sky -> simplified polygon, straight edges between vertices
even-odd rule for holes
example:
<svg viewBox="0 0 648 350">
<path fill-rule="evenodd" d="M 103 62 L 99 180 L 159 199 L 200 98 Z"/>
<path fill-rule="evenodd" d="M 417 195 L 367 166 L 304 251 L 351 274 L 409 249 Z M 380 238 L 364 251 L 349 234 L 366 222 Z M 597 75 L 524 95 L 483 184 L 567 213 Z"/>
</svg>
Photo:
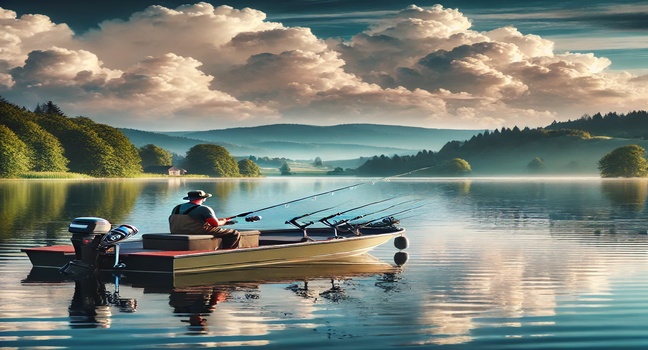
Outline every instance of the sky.
<svg viewBox="0 0 648 350">
<path fill-rule="evenodd" d="M 116 0 L 103 2 L 80 0 L 0 0 L 0 97 L 31 110 L 39 103 L 53 101 L 69 116 L 84 116 L 112 126 L 153 131 L 207 130 L 284 123 L 319 125 L 369 123 L 445 129 L 492 129 L 506 127 L 543 127 L 555 121 L 574 120 L 586 114 L 648 110 L 648 1 L 511 1 L 454 0 L 443 2 L 325 0 L 179 1 Z"/>
</svg>

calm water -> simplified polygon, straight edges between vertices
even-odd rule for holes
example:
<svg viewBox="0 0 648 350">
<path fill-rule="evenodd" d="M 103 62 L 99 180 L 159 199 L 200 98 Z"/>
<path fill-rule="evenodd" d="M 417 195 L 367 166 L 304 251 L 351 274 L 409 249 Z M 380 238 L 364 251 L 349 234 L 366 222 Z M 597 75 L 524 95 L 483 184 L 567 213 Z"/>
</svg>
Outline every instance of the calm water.
<svg viewBox="0 0 648 350">
<path fill-rule="evenodd" d="M 646 199 L 648 188 L 647 180 L 555 179 L 397 179 L 372 183 L 366 178 L 272 178 L 255 180 L 194 180 L 0 181 L 0 348 L 190 348 L 211 346 L 328 349 L 458 348 L 463 349 L 620 349 L 648 347 L 648 248 Z M 229 216 L 356 183 L 360 186 L 262 212 L 263 220 L 253 227 L 284 227 L 285 219 L 337 204 L 336 211 L 395 196 L 393 203 L 416 198 L 424 201 L 391 209 L 394 213 L 410 205 L 414 208 L 400 215 L 410 241 L 409 260 L 401 269 L 392 268 L 395 249 L 391 242 L 374 250 L 367 259 L 376 261 L 359 265 L 306 265 L 239 272 L 234 276 L 245 283 L 225 283 L 231 276 L 200 276 L 175 288 L 124 280 L 102 280 L 96 285 L 81 284 L 34 271 L 20 247 L 69 243 L 68 223 L 77 216 L 100 216 L 115 224 L 130 223 L 144 232 L 166 232 L 168 211 L 191 189 L 203 189 L 215 195 L 207 201 L 220 215 Z M 119 286 L 119 297 L 130 304 L 118 305 L 114 293 Z M 241 223 L 238 228 L 249 228 L 250 223 Z"/>
</svg>

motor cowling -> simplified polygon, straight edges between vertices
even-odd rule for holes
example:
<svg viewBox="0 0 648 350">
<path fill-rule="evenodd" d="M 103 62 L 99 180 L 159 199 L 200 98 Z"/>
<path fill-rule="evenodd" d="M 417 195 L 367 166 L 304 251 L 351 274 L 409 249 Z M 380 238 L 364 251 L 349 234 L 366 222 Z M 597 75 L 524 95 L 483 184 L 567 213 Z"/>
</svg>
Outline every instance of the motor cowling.
<svg viewBox="0 0 648 350">
<path fill-rule="evenodd" d="M 75 259 L 91 265 L 94 263 L 97 254 L 96 249 L 102 237 L 108 233 L 111 229 L 111 225 L 109 221 L 105 219 L 96 217 L 80 217 L 75 219 L 69 224 L 68 231 L 72 233 L 71 241 L 75 251 Z"/>
</svg>

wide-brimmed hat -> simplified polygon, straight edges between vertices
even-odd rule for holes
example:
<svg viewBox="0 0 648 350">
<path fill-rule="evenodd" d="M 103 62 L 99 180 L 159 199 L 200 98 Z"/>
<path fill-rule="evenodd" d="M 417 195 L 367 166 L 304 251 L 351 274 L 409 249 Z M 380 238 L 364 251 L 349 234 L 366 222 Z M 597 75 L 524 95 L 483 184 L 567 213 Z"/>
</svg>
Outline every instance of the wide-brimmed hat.
<svg viewBox="0 0 648 350">
<path fill-rule="evenodd" d="M 186 197 L 183 198 L 183 200 L 190 200 L 202 198 L 208 198 L 212 196 L 211 194 L 207 193 L 202 190 L 192 190 L 194 191 L 189 191 Z"/>
</svg>

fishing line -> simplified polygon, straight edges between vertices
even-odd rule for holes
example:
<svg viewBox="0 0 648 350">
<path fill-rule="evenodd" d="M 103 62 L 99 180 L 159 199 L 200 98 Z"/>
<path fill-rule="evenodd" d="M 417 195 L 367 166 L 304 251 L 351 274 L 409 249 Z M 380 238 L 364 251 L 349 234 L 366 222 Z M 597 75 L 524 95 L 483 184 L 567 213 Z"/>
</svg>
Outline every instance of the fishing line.
<svg viewBox="0 0 648 350">
<path fill-rule="evenodd" d="M 377 182 L 382 181 L 393 178 L 409 175 L 419 171 L 426 170 L 435 166 L 429 166 L 421 168 L 402 173 L 381 178 L 377 180 L 372 180 L 358 183 L 319 193 L 299 198 L 285 202 L 250 211 L 238 214 L 233 216 L 227 217 L 228 220 L 233 219 L 239 217 L 243 217 L 259 212 L 278 207 L 283 206 L 287 206 L 293 203 L 302 201 L 311 198 L 328 194 L 332 194 L 338 191 L 341 191 L 347 189 L 355 189 L 355 188 L 369 183 L 374 184 Z M 251 221 L 257 221 L 255 220 L 248 220 Z"/>
<path fill-rule="evenodd" d="M 406 201 L 398 203 L 397 203 L 388 207 L 377 210 L 373 212 L 361 215 L 359 215 L 353 218 L 346 220 L 343 221 L 345 222 L 349 222 L 358 220 L 362 218 L 376 214 L 387 210 L 407 203 L 418 202 L 425 200 L 423 199 L 414 199 Z M 421 205 L 417 207 L 412 207 L 397 213 L 400 213 L 412 210 L 420 207 L 423 205 Z M 396 214 L 391 214 L 394 215 Z"/>
<path fill-rule="evenodd" d="M 366 226 L 374 222 L 381 220 L 383 220 L 394 217 L 394 216 L 414 210 L 422 207 L 428 204 L 426 203 L 420 205 L 415 207 L 411 207 L 397 212 L 374 219 L 362 223 L 356 224 L 353 225 L 358 226 Z M 356 218 L 352 219 L 347 222 L 353 221 L 358 219 L 360 218 Z M 410 215 L 412 216 L 407 216 L 409 217 L 414 216 L 416 215 Z"/>
</svg>

